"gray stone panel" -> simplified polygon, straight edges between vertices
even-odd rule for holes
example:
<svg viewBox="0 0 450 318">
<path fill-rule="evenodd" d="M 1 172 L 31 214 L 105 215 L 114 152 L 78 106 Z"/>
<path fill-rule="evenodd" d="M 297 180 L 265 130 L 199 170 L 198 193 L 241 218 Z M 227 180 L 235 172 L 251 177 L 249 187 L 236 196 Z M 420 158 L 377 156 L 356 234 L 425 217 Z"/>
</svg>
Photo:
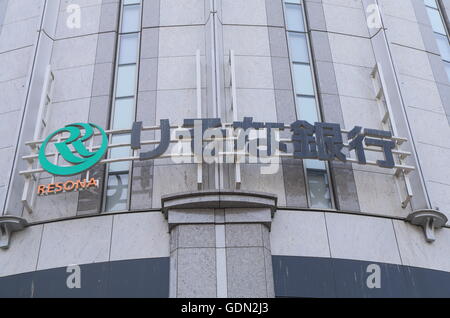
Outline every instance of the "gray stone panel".
<svg viewBox="0 0 450 318">
<path fill-rule="evenodd" d="M 170 214 L 167 215 L 169 225 L 174 226 L 181 224 L 213 224 L 215 219 L 215 214 L 214 209 L 206 209 L 208 208 L 203 209 L 199 208 L 187 209 L 179 209 L 175 208 L 170 210 Z"/>
<path fill-rule="evenodd" d="M 318 212 L 291 210 L 278 210 L 274 218 L 270 235 L 271 239 L 271 250 L 274 255 L 308 256 L 323 257 L 330 257 L 330 252 L 326 221 L 324 212 Z"/>
<path fill-rule="evenodd" d="M 151 1 L 144 1 L 143 12 L 143 17 L 142 26 L 145 30 L 145 28 L 155 27 L 159 26 L 160 22 L 160 4 L 161 0 L 155 0 Z"/>
<path fill-rule="evenodd" d="M 276 109 L 278 121 L 283 123 L 290 124 L 296 120 L 296 108 L 294 100 L 294 96 L 293 91 L 289 90 L 275 90 L 275 96 L 277 107 Z"/>
<path fill-rule="evenodd" d="M 35 40 L 36 32 L 39 28 L 40 20 L 41 20 L 39 16 L 33 17 L 26 20 L 11 22 L 2 26 L 2 31 L 0 35 L 0 52 L 12 51 L 18 49 L 29 46 L 33 45 Z"/>
<path fill-rule="evenodd" d="M 3 210 L 3 207 L 6 201 L 6 185 L 1 185 L 0 188 L 0 206 Z"/>
<path fill-rule="evenodd" d="M 55 41 L 52 54 L 52 70 L 60 70 L 77 67 L 91 65 L 95 63 L 98 48 L 100 44 L 98 34 L 88 35 L 74 38 L 62 39 Z M 107 49 L 114 51 L 112 46 Z"/>
<path fill-rule="evenodd" d="M 122 214 L 114 215 L 113 226 L 111 241 L 110 261 L 165 257 L 169 256 L 170 237 L 168 229 L 168 225 L 162 213 L 158 211 L 152 212 L 144 212 L 128 214 Z"/>
<path fill-rule="evenodd" d="M 302 161 L 300 161 L 296 164 L 290 164 L 284 163 L 283 168 L 284 182 L 286 194 L 286 206 L 294 207 L 308 207 L 306 188 L 304 172 Z"/>
<path fill-rule="evenodd" d="M 288 58 L 272 57 L 272 61 L 274 88 L 277 90 L 292 90 L 292 80 L 290 68 L 290 62 Z"/>
<path fill-rule="evenodd" d="M 27 77 L 23 77 L 18 79 L 8 81 L 0 83 L 0 100 L 2 100 L 2 104 L 0 109 L 0 113 L 4 113 L 13 111 L 21 109 L 24 103 L 25 97 L 26 87 L 26 83 Z"/>
<path fill-rule="evenodd" d="M 322 119 L 327 122 L 339 123 L 343 129 L 345 127 L 344 118 L 339 95 L 341 93 L 338 89 L 335 69 L 333 64 L 337 50 L 335 46 L 332 50 L 328 33 L 311 31 L 311 45 L 316 64 L 316 72 L 318 83 L 318 89 L 320 98 L 323 117 Z M 331 163 L 331 169 L 337 208 L 345 210 L 347 208 L 353 211 L 359 211 L 358 196 L 351 166 L 347 166 L 344 170 L 337 169 L 338 164 Z M 313 3 L 309 2 L 306 6 L 310 23 L 316 23 L 315 25 L 318 30 L 326 29 L 322 3 Z M 343 55 L 349 55 L 351 51 L 348 46 L 338 42 L 339 48 L 346 47 L 343 50 Z M 314 24 L 310 26 L 314 31 Z M 346 37 L 352 40 L 353 37 Z"/>
<path fill-rule="evenodd" d="M 215 259 L 216 255 L 215 248 L 187 248 L 183 249 L 178 249 L 177 254 L 177 298 L 212 298 L 216 297 L 216 272 Z"/>
<path fill-rule="evenodd" d="M 109 113 L 111 105 L 111 96 L 97 96 L 91 98 L 90 102 L 89 113 L 89 122 L 99 125 L 101 127 L 108 127 L 109 123 Z"/>
<path fill-rule="evenodd" d="M 113 90 L 114 81 L 115 67 L 114 63 L 103 63 L 99 64 L 95 64 L 93 79 L 92 88 L 92 97 L 103 96 L 110 96 Z"/>
<path fill-rule="evenodd" d="M 270 52 L 271 56 L 276 57 L 288 57 L 288 51 L 286 38 L 286 34 L 285 30 L 281 28 L 270 27 L 268 28 L 269 32 L 269 38 Z"/>
<path fill-rule="evenodd" d="M 310 34 L 312 50 L 313 50 L 314 59 L 317 61 L 326 61 L 330 62 L 333 61 L 332 55 L 331 52 L 328 33 L 325 32 L 311 31 Z"/>
<path fill-rule="evenodd" d="M 119 19 L 120 5 L 120 1 L 113 1 L 103 0 L 102 3 L 100 16 L 99 29 L 99 33 L 108 32 L 114 32 L 118 29 Z"/>
<path fill-rule="evenodd" d="M 268 297 L 266 282 L 266 276 L 264 248 L 260 247 L 249 247 L 247 248 L 227 248 L 226 252 L 227 260 L 228 293 L 228 297 L 233 298 L 264 298 Z"/>
<path fill-rule="evenodd" d="M 94 178 L 99 180 L 99 188 L 91 188 L 85 191 L 79 192 L 78 197 L 77 215 L 87 215 L 100 213 L 102 210 L 102 200 L 104 183 L 105 169 L 104 165 L 99 165 L 90 169 L 90 178 Z M 85 178 L 85 175 L 82 176 Z"/>
<path fill-rule="evenodd" d="M 323 7 L 321 1 L 306 1 L 305 3 L 305 7 L 309 29 L 315 31 L 325 31 L 327 30 L 325 17 Z"/>
<path fill-rule="evenodd" d="M 270 224 L 272 216 L 272 213 L 275 211 L 268 208 L 229 208 L 225 210 L 225 223 L 261 223 Z M 240 204 L 236 202 L 235 205 L 239 206 Z M 242 207 L 245 204 L 241 204 Z"/>
<path fill-rule="evenodd" d="M 159 47 L 159 28 L 154 28 L 148 29 L 144 28 L 142 31 L 141 55 L 141 58 L 145 59 L 158 57 Z M 145 2 L 144 9 L 145 7 L 147 2 Z"/>
<path fill-rule="evenodd" d="M 281 1 L 267 0 L 265 0 L 265 4 L 267 16 L 267 24 L 271 26 L 285 27 L 283 26 L 285 25 L 284 18 L 283 5 Z"/>
<path fill-rule="evenodd" d="M 263 247 L 263 241 L 262 224 L 226 224 L 225 227 L 226 242 L 226 246 L 230 248 L 237 247 Z"/>
<path fill-rule="evenodd" d="M 321 94 L 320 97 L 323 113 L 323 119 L 325 122 L 338 123 L 343 127 L 341 128 L 347 128 L 344 121 L 344 116 L 342 108 L 341 100 L 339 95 L 325 94 Z"/>
<path fill-rule="evenodd" d="M 67 21 L 71 13 L 66 11 L 67 7 L 70 3 L 63 3 L 61 4 L 55 33 L 56 39 L 62 39 L 81 36 L 91 34 L 98 33 L 100 29 L 100 23 L 102 11 L 102 5 L 98 3 L 93 5 L 89 5 L 85 2 L 80 4 L 82 16 L 81 28 L 67 28 Z M 106 27 L 108 21 L 104 20 Z M 104 17 L 104 19 L 108 19 L 108 17 Z"/>
<path fill-rule="evenodd" d="M 272 259 L 272 254 L 270 250 L 271 249 L 264 248 L 263 250 L 265 262 L 264 264 L 265 268 L 266 283 L 267 293 L 266 297 L 269 298 L 275 298 L 275 286 L 273 278 L 273 274 L 274 274 L 273 270 Z"/>
<path fill-rule="evenodd" d="M 114 63 L 115 59 L 116 36 L 116 32 L 109 32 L 107 33 L 102 33 L 98 35 L 98 39 L 97 46 L 95 62 L 98 63 Z"/>
<path fill-rule="evenodd" d="M 131 191 L 131 210 L 139 210 L 150 209 L 152 205 L 152 196 L 153 174 L 153 161 L 149 161 L 145 162 L 135 162 L 133 166 L 132 193 Z"/>
<path fill-rule="evenodd" d="M 176 250 L 175 251 L 171 251 L 170 255 L 170 259 L 169 280 L 169 297 L 172 298 L 177 298 L 178 284 L 177 285 L 178 275 L 170 274 L 173 273 L 177 273 L 178 271 L 178 254 Z"/>
<path fill-rule="evenodd" d="M 222 20 L 224 24 L 252 25 L 267 25 L 267 21 L 268 17 L 266 13 L 266 9 L 265 0 L 222 0 Z M 279 14 L 275 16 L 279 17 Z"/>
<path fill-rule="evenodd" d="M 445 112 L 448 118 L 449 116 L 450 118 L 450 85 L 449 85 L 442 83 L 437 83 L 437 87 L 440 95 Z M 450 120 L 449 123 L 450 125 Z"/>
<path fill-rule="evenodd" d="M 334 185 L 335 196 L 337 200 L 336 204 L 338 209 L 342 210 L 353 211 L 360 211 L 357 189 L 352 168 L 351 165 L 332 164 L 333 177 Z"/>
<path fill-rule="evenodd" d="M 449 80 L 445 70 L 443 62 L 441 56 L 428 53 L 428 57 L 430 65 L 431 68 L 433 73 L 434 79 L 435 82 L 440 83 L 449 84 Z"/>
<path fill-rule="evenodd" d="M 29 227 L 24 231 L 14 233 L 11 240 L 8 250 L 0 250 L 0 277 L 20 274 L 35 271 L 38 260 L 42 234 L 43 229 L 43 225 Z M 0 286 L 2 286 L 1 282 Z"/>
<path fill-rule="evenodd" d="M 316 70 L 318 85 L 318 89 L 319 93 L 326 94 L 332 94 L 336 95 L 343 92 L 338 91 L 338 85 L 336 81 L 336 77 L 334 65 L 332 62 L 325 62 L 317 61 L 315 65 L 316 66 Z"/>
<path fill-rule="evenodd" d="M 28 47 L 23 48 L 12 51 L 5 52 L 0 54 L 0 65 L 8 65 L 8 67 L 3 69 L 2 73 L 0 75 L 0 82 L 2 82 L 27 76 L 28 74 L 30 64 L 29 64 L 32 60 L 33 48 L 28 46 Z"/>
<path fill-rule="evenodd" d="M 201 224 L 203 225 L 191 224 L 193 225 L 182 225 L 178 226 L 178 248 L 208 248 L 215 247 L 215 230 L 214 225 Z"/>
<path fill-rule="evenodd" d="M 323 8 L 327 29 L 328 32 L 346 34 L 354 36 L 367 37 L 369 36 L 369 34 L 365 14 L 362 5 L 359 1 L 344 1 L 348 5 L 343 6 L 335 2 L 328 1 L 323 3 Z"/>
</svg>

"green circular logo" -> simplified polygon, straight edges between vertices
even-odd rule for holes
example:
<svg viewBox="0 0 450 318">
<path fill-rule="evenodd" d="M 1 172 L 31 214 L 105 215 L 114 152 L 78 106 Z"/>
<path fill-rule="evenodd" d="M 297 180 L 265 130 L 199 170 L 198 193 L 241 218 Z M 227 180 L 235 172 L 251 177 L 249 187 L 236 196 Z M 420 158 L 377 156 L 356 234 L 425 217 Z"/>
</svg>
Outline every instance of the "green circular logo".
<svg viewBox="0 0 450 318">
<path fill-rule="evenodd" d="M 74 123 L 58 130 L 48 136 L 41 146 L 39 154 L 39 161 L 43 169 L 54 175 L 61 176 L 72 176 L 78 174 L 87 170 L 99 162 L 106 152 L 108 147 L 108 139 L 104 130 L 100 127 L 94 124 L 78 123 Z M 56 136 L 67 131 L 69 133 L 69 137 L 64 141 L 55 143 L 56 150 L 66 162 L 73 164 L 71 166 L 58 166 L 48 160 L 46 154 L 46 149 L 50 141 Z M 102 141 L 100 148 L 96 152 L 92 152 L 87 149 L 84 143 L 94 137 L 94 127 L 101 133 Z"/>
</svg>

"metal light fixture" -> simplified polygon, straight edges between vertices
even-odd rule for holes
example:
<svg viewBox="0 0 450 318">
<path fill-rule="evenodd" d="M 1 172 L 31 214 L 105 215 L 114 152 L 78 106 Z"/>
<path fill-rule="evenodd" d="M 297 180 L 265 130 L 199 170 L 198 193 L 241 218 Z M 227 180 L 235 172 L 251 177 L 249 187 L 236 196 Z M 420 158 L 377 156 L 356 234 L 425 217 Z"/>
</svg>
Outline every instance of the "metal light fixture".
<svg viewBox="0 0 450 318">
<path fill-rule="evenodd" d="M 24 228 L 28 226 L 28 222 L 24 219 L 19 217 L 11 216 L 0 216 L 0 249 L 8 249 L 9 247 L 11 235 L 14 232 L 23 230 Z"/>
<path fill-rule="evenodd" d="M 418 210 L 412 213 L 407 217 L 407 221 L 414 225 L 420 226 L 423 228 L 427 243 L 431 243 L 436 240 L 435 233 L 435 229 L 441 228 L 445 226 L 448 220 L 448 218 L 441 212 L 437 210 L 431 209 L 426 209 L 422 210 Z"/>
</svg>

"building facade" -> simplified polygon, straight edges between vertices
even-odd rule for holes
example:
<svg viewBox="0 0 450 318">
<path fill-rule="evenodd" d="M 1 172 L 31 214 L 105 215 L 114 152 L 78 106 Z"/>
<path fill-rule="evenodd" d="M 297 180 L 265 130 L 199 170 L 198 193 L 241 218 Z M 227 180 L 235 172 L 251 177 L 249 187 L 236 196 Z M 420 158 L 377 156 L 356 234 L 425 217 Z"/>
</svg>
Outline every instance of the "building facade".
<svg viewBox="0 0 450 318">
<path fill-rule="evenodd" d="M 450 296 L 450 230 L 446 220 L 450 215 L 450 0 L 0 0 L 0 215 L 0 297 L 298 297 L 415 297 Z M 344 135 L 338 155 L 318 160 L 315 142 L 303 148 L 287 141 L 287 154 L 274 171 L 267 172 L 261 161 L 240 163 L 176 160 L 161 153 L 143 161 L 142 153 L 155 154 L 166 136 L 163 127 L 169 119 L 169 138 L 175 139 L 177 127 L 192 128 L 188 120 L 209 119 L 210 129 L 262 124 L 280 124 L 279 137 L 285 140 L 309 127 L 318 134 L 320 123 L 338 124 Z M 108 149 L 101 162 L 73 175 L 61 176 L 43 168 L 38 154 L 47 136 L 72 123 L 89 123 L 106 130 Z M 330 135 L 323 135 L 328 150 L 336 146 Z M 80 183 L 93 179 L 96 185 L 82 190 Z M 357 147 L 358 137 L 365 138 L 364 149 Z M 100 136 L 87 149 L 93 152 Z M 142 141 L 136 147 L 136 128 Z M 315 153 L 303 157 L 306 148 Z M 168 148 L 175 154 L 173 139 Z"/>
</svg>

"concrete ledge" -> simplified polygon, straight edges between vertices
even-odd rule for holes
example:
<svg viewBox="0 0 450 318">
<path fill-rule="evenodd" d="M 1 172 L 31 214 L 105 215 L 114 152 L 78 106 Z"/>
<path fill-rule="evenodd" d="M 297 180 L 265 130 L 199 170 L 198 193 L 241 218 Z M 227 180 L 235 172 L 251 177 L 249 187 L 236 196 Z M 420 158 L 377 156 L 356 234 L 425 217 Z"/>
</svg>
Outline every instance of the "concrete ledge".
<svg viewBox="0 0 450 318">
<path fill-rule="evenodd" d="M 189 192 L 163 196 L 161 200 L 162 204 L 162 211 L 167 219 L 169 210 L 200 209 L 206 209 L 255 208 L 263 208 L 270 209 L 273 217 L 277 207 L 277 196 L 272 194 L 255 192 L 226 190 L 222 191 L 214 190 L 205 190 L 207 191 Z"/>
</svg>

